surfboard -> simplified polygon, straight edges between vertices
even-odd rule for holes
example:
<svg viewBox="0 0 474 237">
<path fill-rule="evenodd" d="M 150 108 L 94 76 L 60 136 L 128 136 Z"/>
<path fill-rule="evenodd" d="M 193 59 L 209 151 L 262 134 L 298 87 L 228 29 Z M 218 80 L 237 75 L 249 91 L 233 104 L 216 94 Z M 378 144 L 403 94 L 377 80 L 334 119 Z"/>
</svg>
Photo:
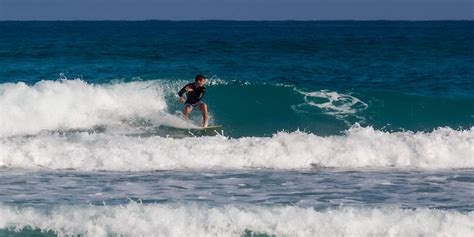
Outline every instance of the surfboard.
<svg viewBox="0 0 474 237">
<path fill-rule="evenodd" d="M 224 129 L 223 125 L 214 125 L 206 127 L 186 128 L 181 128 L 166 126 L 160 126 L 160 129 L 156 132 L 159 132 L 161 136 L 168 136 L 177 138 L 182 137 L 203 136 L 207 136 L 224 135 Z"/>
<path fill-rule="evenodd" d="M 198 136 L 204 136 L 219 135 L 223 135 L 223 131 L 224 131 L 223 125 L 212 125 L 212 126 L 196 128 L 191 128 L 185 129 L 190 133 L 193 135 Z"/>
<path fill-rule="evenodd" d="M 192 128 L 190 129 L 197 130 L 216 130 L 223 129 L 223 125 L 213 125 L 212 126 L 204 127 L 196 128 Z"/>
</svg>

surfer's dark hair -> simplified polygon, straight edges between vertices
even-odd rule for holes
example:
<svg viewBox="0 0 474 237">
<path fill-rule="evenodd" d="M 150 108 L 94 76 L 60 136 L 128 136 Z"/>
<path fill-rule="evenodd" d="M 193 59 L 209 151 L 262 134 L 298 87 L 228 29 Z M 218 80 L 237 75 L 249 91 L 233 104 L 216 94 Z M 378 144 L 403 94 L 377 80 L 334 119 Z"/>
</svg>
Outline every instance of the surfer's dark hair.
<svg viewBox="0 0 474 237">
<path fill-rule="evenodd" d="M 204 75 L 200 74 L 198 74 L 197 76 L 196 74 L 195 81 L 195 82 L 206 79 Z"/>
</svg>

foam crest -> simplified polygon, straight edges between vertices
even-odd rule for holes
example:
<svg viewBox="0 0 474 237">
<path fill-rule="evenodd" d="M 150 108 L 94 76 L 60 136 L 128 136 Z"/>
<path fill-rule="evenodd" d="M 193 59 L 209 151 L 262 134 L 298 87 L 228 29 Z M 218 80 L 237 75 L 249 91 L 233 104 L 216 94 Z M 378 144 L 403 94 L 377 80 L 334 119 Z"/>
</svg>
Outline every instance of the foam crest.
<svg viewBox="0 0 474 237">
<path fill-rule="evenodd" d="M 406 210 L 395 208 L 354 208 L 350 207 L 317 211 L 311 208 L 303 208 L 290 206 L 284 207 L 238 206 L 211 207 L 199 206 L 191 204 L 185 205 L 147 205 L 132 203 L 125 206 L 64 206 L 45 211 L 31 208 L 15 209 L 0 205 L 0 229 L 20 230 L 26 227 L 48 231 L 52 231 L 61 236 L 67 235 L 104 236 L 116 235 L 125 236 L 246 236 L 254 234 L 262 234 L 282 236 L 469 236 L 474 230 L 474 212 L 466 213 L 426 209 Z"/>
<path fill-rule="evenodd" d="M 0 138 L 0 166 L 16 168 L 37 169 L 43 168 L 89 170 L 130 170 L 135 171 L 165 169 L 203 169 L 222 168 L 235 169 L 258 168 L 285 169 L 302 169 L 314 167 L 341 167 L 345 168 L 374 167 L 422 168 L 427 169 L 450 168 L 474 168 L 474 128 L 459 131 L 448 128 L 439 128 L 429 133 L 417 132 L 386 132 L 367 127 L 354 126 L 343 135 L 323 137 L 308 133 L 298 132 L 289 133 L 281 132 L 269 137 L 247 137 L 235 139 L 220 136 L 210 137 L 190 137 L 179 139 L 160 137 L 134 137 L 119 135 L 78 133 L 67 135 L 45 133 L 37 136 Z"/>
<path fill-rule="evenodd" d="M 34 134 L 42 130 L 48 130 L 86 128 L 104 124 L 118 124 L 122 120 L 134 117 L 150 117 L 165 110 L 166 104 L 160 87 L 154 85 L 150 82 L 136 82 L 101 85 L 93 85 L 78 79 L 74 80 L 62 80 L 55 81 L 42 81 L 30 86 L 21 82 L 14 84 L 10 83 L 0 84 L 0 106 L 1 110 L 0 123 L 0 137 L 24 134 Z"/>
</svg>

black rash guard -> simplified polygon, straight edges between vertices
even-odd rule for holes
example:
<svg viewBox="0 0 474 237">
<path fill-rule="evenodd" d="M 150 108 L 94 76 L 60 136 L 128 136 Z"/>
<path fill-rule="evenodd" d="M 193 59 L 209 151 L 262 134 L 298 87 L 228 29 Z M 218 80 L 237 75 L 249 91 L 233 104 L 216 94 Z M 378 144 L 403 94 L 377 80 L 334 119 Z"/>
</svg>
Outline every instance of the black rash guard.
<svg viewBox="0 0 474 237">
<path fill-rule="evenodd" d="M 178 94 L 181 98 L 185 92 L 186 94 L 186 87 L 189 87 L 193 89 L 192 91 L 187 92 L 186 100 L 185 103 L 191 104 L 195 104 L 199 102 L 203 97 L 206 91 L 206 88 L 204 87 L 197 87 L 196 88 L 195 83 L 190 83 L 186 85 L 178 92 Z"/>
</svg>

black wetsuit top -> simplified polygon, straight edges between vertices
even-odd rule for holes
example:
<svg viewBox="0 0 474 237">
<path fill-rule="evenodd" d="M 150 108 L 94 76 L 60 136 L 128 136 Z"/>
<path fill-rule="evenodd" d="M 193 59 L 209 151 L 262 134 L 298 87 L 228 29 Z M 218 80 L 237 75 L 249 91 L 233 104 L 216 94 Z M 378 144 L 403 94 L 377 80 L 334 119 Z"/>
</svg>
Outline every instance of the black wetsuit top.
<svg viewBox="0 0 474 237">
<path fill-rule="evenodd" d="M 187 98 L 185 102 L 185 103 L 194 104 L 198 103 L 203 97 L 206 91 L 205 87 L 197 87 L 196 88 L 195 83 L 190 83 L 186 85 L 178 92 L 179 97 L 183 96 L 184 93 L 186 93 L 186 87 L 189 87 L 193 89 L 193 91 L 191 91 L 187 92 Z"/>
</svg>

